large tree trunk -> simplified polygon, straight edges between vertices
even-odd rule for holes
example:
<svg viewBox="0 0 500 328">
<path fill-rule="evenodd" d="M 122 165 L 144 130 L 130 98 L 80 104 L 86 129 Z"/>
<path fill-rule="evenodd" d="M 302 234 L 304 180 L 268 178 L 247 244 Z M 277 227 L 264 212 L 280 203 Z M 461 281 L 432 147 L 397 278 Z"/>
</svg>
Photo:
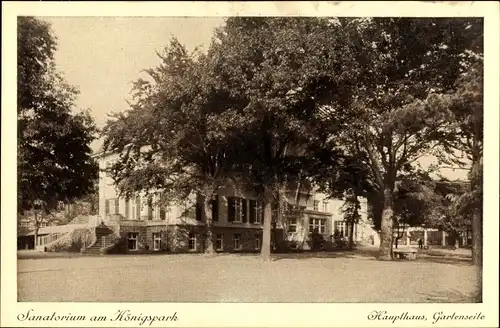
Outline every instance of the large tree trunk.
<svg viewBox="0 0 500 328">
<path fill-rule="evenodd" d="M 375 194 L 370 194 L 367 199 L 368 201 L 368 211 L 371 217 L 372 223 L 375 229 L 379 230 L 381 226 L 381 219 L 384 206 L 383 195 L 383 193 L 379 193 Z"/>
<path fill-rule="evenodd" d="M 385 188 L 384 193 L 384 208 L 382 214 L 381 223 L 381 227 L 380 244 L 378 258 L 380 260 L 392 260 L 393 258 L 392 246 L 393 242 L 393 202 L 392 204 L 393 193 L 391 188 Z"/>
<path fill-rule="evenodd" d="M 348 243 L 348 247 L 351 251 L 353 249 L 354 241 L 354 221 L 351 221 L 349 224 L 349 234 Z"/>
<path fill-rule="evenodd" d="M 39 227 L 35 228 L 34 235 L 34 249 L 36 249 L 38 240 L 38 232 L 39 228 L 37 228 Z"/>
<path fill-rule="evenodd" d="M 483 260 L 482 257 L 483 241 L 482 220 L 482 216 L 480 211 L 476 210 L 473 215 L 472 222 L 472 261 L 476 269 L 476 276 L 478 289 L 478 302 L 482 302 L 482 283 L 483 279 L 482 264 Z"/>
<path fill-rule="evenodd" d="M 263 260 L 269 261 L 271 258 L 271 236 L 272 206 L 271 208 L 272 203 L 273 195 L 272 191 L 265 190 L 263 194 L 263 227 L 262 242 L 260 258 Z"/>
<path fill-rule="evenodd" d="M 472 219 L 472 260 L 474 265 L 481 267 L 482 265 L 483 234 L 482 219 L 482 199 L 478 201 L 477 208 L 474 208 Z M 478 147 L 478 141 L 475 142 L 476 148 L 473 158 L 473 172 L 470 185 L 471 192 L 479 191 L 477 190 L 483 188 L 482 179 L 483 176 L 482 171 L 482 157 Z"/>
<path fill-rule="evenodd" d="M 204 254 L 213 254 L 215 253 L 213 241 L 213 221 L 211 207 L 211 197 L 207 197 L 208 193 L 204 193 L 201 197 L 201 218 L 205 225 L 205 243 Z"/>
<path fill-rule="evenodd" d="M 482 247 L 483 239 L 482 234 L 483 236 L 482 227 L 482 218 L 481 213 L 477 210 L 475 210 L 473 215 L 472 222 L 472 260 L 474 265 L 478 266 L 482 266 Z"/>
</svg>

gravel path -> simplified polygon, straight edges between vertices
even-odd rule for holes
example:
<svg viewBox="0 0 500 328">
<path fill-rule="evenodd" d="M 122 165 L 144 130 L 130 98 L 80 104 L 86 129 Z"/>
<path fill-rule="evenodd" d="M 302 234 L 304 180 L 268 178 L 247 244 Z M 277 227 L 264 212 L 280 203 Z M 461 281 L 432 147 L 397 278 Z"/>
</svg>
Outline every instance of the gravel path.
<svg viewBox="0 0 500 328">
<path fill-rule="evenodd" d="M 255 255 L 222 255 L 211 257 L 203 255 L 157 255 L 81 256 L 29 259 L 18 259 L 18 301 L 55 301 L 59 302 L 76 301 L 115 302 L 370 302 L 385 303 L 408 302 L 473 302 L 476 290 L 475 271 L 469 260 L 445 259 L 433 260 L 424 257 L 415 261 L 404 261 L 380 262 L 369 256 L 355 253 L 333 254 L 324 253 L 316 257 L 309 255 L 278 255 L 270 262 L 263 262 Z"/>
</svg>

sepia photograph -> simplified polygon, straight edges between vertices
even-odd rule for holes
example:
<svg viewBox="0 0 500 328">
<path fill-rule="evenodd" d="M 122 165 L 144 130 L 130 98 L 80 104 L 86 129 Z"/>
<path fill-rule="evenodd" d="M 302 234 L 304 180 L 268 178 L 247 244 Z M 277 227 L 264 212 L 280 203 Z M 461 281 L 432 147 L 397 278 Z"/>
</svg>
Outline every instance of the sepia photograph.
<svg viewBox="0 0 500 328">
<path fill-rule="evenodd" d="M 17 15 L 17 133 L 16 150 L 17 225 L 16 276 L 17 302 L 168 303 L 365 303 L 391 304 L 480 304 L 484 302 L 483 277 L 483 146 L 485 142 L 485 18 L 476 16 L 445 17 L 367 16 L 269 16 L 255 15 L 197 16 L 49 15 Z M 393 320 L 388 312 L 370 309 L 363 315 L 394 324 L 395 320 L 461 321 L 480 326 L 484 313 L 437 312 L 429 317 L 408 311 Z M 31 308 L 16 316 L 18 320 L 48 320 Z M 117 310 L 115 318 L 131 317 L 133 312 Z M 177 314 L 157 320 L 177 321 Z"/>
</svg>

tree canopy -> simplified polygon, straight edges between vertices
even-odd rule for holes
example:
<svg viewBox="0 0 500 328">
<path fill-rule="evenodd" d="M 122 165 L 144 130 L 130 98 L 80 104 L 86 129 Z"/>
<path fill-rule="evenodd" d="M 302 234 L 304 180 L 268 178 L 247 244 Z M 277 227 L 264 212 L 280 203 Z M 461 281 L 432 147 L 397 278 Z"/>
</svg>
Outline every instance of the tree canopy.
<svg viewBox="0 0 500 328">
<path fill-rule="evenodd" d="M 62 75 L 55 70 L 54 55 L 57 43 L 48 23 L 32 17 L 18 17 L 18 24 L 18 134 L 18 207 L 20 211 L 38 209 L 48 212 L 57 207 L 60 202 L 69 202 L 92 192 L 97 174 L 97 165 L 91 157 L 90 143 L 95 138 L 96 128 L 88 111 L 74 112 L 74 102 L 78 93 L 75 88 L 67 84 Z"/>
<path fill-rule="evenodd" d="M 455 81 L 466 69 L 462 59 L 469 51 L 482 52 L 482 23 L 480 19 L 452 19 L 438 18 L 434 19 L 420 18 L 367 18 L 341 20 L 353 48 L 354 59 L 358 64 L 356 74 L 357 92 L 351 97 L 347 107 L 343 107 L 343 113 L 351 118 L 345 127 L 348 143 L 356 146 L 361 160 L 369 168 L 380 193 L 380 202 L 384 204 L 381 216 L 381 239 L 380 258 L 392 258 L 392 231 L 394 195 L 399 174 L 405 171 L 411 171 L 420 157 L 441 153 L 453 138 L 449 132 L 454 128 L 453 113 L 436 104 L 438 94 L 447 93 L 455 89 Z M 336 120 L 335 111 L 331 119 Z"/>
<path fill-rule="evenodd" d="M 474 74 L 482 74 L 479 69 L 473 71 L 471 58 L 482 57 L 482 19 L 418 18 L 277 18 L 234 17 L 227 20 L 224 26 L 217 30 L 206 54 L 190 55 L 176 40 L 161 57 L 161 66 L 146 71 L 154 82 L 139 79 L 135 85 L 136 100 L 129 111 L 108 124 L 106 148 L 122 152 L 122 163 L 115 165 L 114 175 L 123 191 L 163 187 L 175 193 L 193 186 L 203 189 L 222 172 L 224 177 L 235 176 L 255 189 L 264 201 L 264 231 L 262 256 L 269 258 L 270 196 L 285 183 L 299 183 L 301 179 L 316 182 L 323 180 L 321 188 L 333 195 L 350 190 L 368 199 L 375 223 L 381 230 L 380 259 L 392 258 L 393 221 L 396 215 L 412 220 L 409 206 L 423 209 L 424 197 L 433 193 L 409 186 L 408 176 L 418 174 L 418 160 L 424 156 L 442 154 L 467 142 L 468 123 L 480 117 L 474 112 L 467 114 L 460 106 L 483 110 L 477 94 L 468 91 L 475 82 Z M 397 199 L 406 199 L 404 207 L 397 204 Z M 458 104 L 465 99 L 477 105 Z"/>
</svg>

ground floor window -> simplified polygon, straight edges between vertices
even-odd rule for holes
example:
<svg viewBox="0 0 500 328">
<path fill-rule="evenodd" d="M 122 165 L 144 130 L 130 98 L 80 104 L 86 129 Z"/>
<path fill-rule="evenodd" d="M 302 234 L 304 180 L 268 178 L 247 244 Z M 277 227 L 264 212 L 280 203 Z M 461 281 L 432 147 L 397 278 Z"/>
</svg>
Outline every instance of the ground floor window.
<svg viewBox="0 0 500 328">
<path fill-rule="evenodd" d="M 261 248 L 261 239 L 260 235 L 255 235 L 254 242 L 254 247 L 257 251 L 258 250 Z"/>
<path fill-rule="evenodd" d="M 241 236 L 239 234 L 235 234 L 234 236 L 233 234 L 233 246 L 234 250 L 238 250 L 241 249 Z"/>
<path fill-rule="evenodd" d="M 159 233 L 153 233 L 153 249 L 156 251 L 161 249 L 161 234 Z"/>
<path fill-rule="evenodd" d="M 324 233 L 326 233 L 326 219 L 312 218 L 310 218 L 309 223 L 309 232 L 311 233 L 315 232 L 323 234 Z"/>
<path fill-rule="evenodd" d="M 216 239 L 216 250 L 221 251 L 223 250 L 223 234 L 217 234 Z"/>
<path fill-rule="evenodd" d="M 188 245 L 189 250 L 196 250 L 197 248 L 197 241 L 196 234 L 192 232 L 190 232 L 188 238 L 189 238 Z"/>
<path fill-rule="evenodd" d="M 345 221 L 337 220 L 334 223 L 334 236 L 339 237 L 346 237 L 348 233 L 347 229 L 347 225 Z"/>
<path fill-rule="evenodd" d="M 138 233 L 129 233 L 128 236 L 128 249 L 131 250 L 137 250 L 138 248 Z"/>
</svg>

